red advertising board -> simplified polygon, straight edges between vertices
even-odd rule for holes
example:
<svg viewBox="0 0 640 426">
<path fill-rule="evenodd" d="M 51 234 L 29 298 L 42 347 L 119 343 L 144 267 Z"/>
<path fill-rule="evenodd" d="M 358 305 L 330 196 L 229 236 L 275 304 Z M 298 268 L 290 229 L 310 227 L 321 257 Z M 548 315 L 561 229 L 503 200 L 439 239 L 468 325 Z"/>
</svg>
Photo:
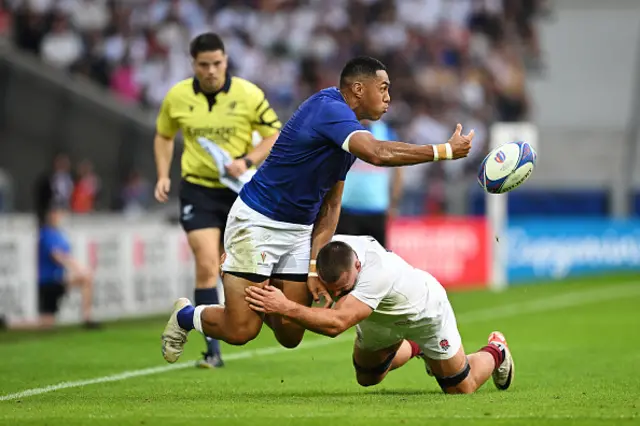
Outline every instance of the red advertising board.
<svg viewBox="0 0 640 426">
<path fill-rule="evenodd" d="M 461 288 L 482 287 L 486 286 L 490 278 L 491 248 L 488 237 L 488 223 L 484 218 L 468 217 L 442 217 L 438 218 L 401 218 L 390 221 L 388 232 L 388 243 L 389 249 L 396 253 L 416 268 L 424 270 L 432 274 L 447 288 Z"/>
</svg>

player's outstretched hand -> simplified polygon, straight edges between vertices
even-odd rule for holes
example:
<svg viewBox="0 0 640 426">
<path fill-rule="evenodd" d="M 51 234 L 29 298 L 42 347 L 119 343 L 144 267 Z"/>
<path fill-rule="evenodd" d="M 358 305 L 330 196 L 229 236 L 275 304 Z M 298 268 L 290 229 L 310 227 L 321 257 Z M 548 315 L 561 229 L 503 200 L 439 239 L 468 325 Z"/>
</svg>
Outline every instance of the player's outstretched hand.
<svg viewBox="0 0 640 426">
<path fill-rule="evenodd" d="M 245 289 L 245 299 L 249 304 L 251 309 L 255 311 L 267 314 L 279 314 L 283 313 L 290 302 L 280 290 L 270 285 L 268 285 L 263 288 L 255 286 L 250 286 Z"/>
<path fill-rule="evenodd" d="M 315 303 L 320 303 L 320 297 L 324 298 L 323 308 L 330 308 L 333 302 L 333 300 L 326 288 L 319 279 L 318 277 L 309 277 L 307 282 L 307 286 L 312 296 Z"/>
<path fill-rule="evenodd" d="M 238 178 L 247 171 L 247 165 L 244 159 L 235 159 L 232 163 L 225 167 L 228 174 L 235 178 Z"/>
<path fill-rule="evenodd" d="M 448 141 L 452 149 L 453 159 L 457 159 L 467 157 L 469 153 L 472 146 L 472 140 L 475 133 L 473 129 L 466 135 L 462 135 L 462 125 L 457 123 L 456 129 L 452 137 Z"/>
<path fill-rule="evenodd" d="M 155 197 L 157 201 L 163 203 L 168 201 L 168 195 L 170 190 L 171 182 L 169 178 L 159 178 L 156 185 L 155 190 Z"/>
</svg>

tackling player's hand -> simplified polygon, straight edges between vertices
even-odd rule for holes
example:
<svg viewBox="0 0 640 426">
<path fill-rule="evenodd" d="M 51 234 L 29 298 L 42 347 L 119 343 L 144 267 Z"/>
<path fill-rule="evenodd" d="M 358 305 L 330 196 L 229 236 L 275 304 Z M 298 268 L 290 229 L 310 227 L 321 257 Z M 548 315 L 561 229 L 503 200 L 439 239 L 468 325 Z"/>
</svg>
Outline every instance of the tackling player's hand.
<svg viewBox="0 0 640 426">
<path fill-rule="evenodd" d="M 171 182 L 169 178 L 159 178 L 156 185 L 155 190 L 155 197 L 157 201 L 163 203 L 168 201 L 168 195 L 170 190 Z"/>
<path fill-rule="evenodd" d="M 453 159 L 457 159 L 467 157 L 469 153 L 472 146 L 472 140 L 475 133 L 472 129 L 467 135 L 462 135 L 462 125 L 457 123 L 456 129 L 452 136 L 448 142 L 451 146 L 452 150 L 452 154 Z"/>
<path fill-rule="evenodd" d="M 290 301 L 286 297 L 278 288 L 268 285 L 263 288 L 255 286 L 250 286 L 245 289 L 245 299 L 249 304 L 251 309 L 255 311 L 267 314 L 282 314 L 286 309 L 287 305 Z"/>
<path fill-rule="evenodd" d="M 247 171 L 247 165 L 245 159 L 235 159 L 232 163 L 225 167 L 228 174 L 236 178 L 238 178 Z"/>
<path fill-rule="evenodd" d="M 307 282 L 307 286 L 309 290 L 313 297 L 314 303 L 320 303 L 320 297 L 322 296 L 325 300 L 323 307 L 326 308 L 330 308 L 333 302 L 333 300 L 326 288 L 322 283 L 318 277 L 309 277 Z"/>
</svg>

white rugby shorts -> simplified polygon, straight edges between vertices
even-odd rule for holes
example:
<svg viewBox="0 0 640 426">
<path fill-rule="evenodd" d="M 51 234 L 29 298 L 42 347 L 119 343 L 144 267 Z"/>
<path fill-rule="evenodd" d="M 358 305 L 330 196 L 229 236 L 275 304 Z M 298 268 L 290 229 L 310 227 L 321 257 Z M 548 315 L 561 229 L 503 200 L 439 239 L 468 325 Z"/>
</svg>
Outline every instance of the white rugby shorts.
<svg viewBox="0 0 640 426">
<path fill-rule="evenodd" d="M 228 215 L 224 239 L 224 247 L 226 254 L 226 258 L 222 268 L 224 272 L 235 272 L 250 273 L 268 276 L 275 274 L 307 274 L 309 266 L 312 233 L 313 225 L 307 225 L 295 224 L 273 220 L 250 208 L 238 197 L 234 203 Z"/>
<path fill-rule="evenodd" d="M 445 289 L 437 282 L 429 284 L 429 297 L 420 319 L 413 321 L 380 321 L 376 320 L 375 313 L 356 326 L 357 337 L 355 344 L 359 349 L 372 352 L 390 347 L 406 339 L 416 342 L 428 358 L 435 360 L 444 360 L 452 358 L 458 351 L 462 344 L 453 309 L 449 301 Z"/>
</svg>

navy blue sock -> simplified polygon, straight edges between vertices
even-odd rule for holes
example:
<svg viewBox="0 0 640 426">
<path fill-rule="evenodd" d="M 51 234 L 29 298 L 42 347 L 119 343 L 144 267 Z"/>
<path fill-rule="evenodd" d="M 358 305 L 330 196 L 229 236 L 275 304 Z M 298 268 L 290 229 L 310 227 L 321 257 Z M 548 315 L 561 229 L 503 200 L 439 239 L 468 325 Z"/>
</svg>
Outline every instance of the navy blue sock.
<svg viewBox="0 0 640 426">
<path fill-rule="evenodd" d="M 190 305 L 186 306 L 177 313 L 177 320 L 180 327 L 186 330 L 194 330 L 193 318 L 194 312 L 194 307 Z"/>
<path fill-rule="evenodd" d="M 196 289 L 195 292 L 195 298 L 194 296 L 196 306 L 203 305 L 210 305 L 219 304 L 218 292 L 217 288 L 210 288 L 208 289 Z M 218 340 L 205 336 L 205 340 L 207 345 L 207 355 L 213 355 L 220 354 L 220 346 Z"/>
</svg>

